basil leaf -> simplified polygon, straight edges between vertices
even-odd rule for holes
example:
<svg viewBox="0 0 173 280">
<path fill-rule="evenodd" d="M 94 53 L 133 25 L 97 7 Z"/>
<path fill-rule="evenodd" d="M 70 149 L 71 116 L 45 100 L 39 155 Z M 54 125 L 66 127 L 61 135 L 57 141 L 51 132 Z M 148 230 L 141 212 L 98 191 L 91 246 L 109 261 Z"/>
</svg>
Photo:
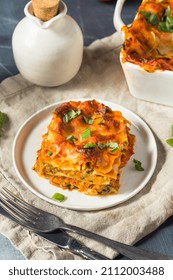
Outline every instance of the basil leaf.
<svg viewBox="0 0 173 280">
<path fill-rule="evenodd" d="M 92 119 L 86 118 L 88 117 L 83 116 L 84 119 L 87 124 L 93 124 L 94 120 Z"/>
<path fill-rule="evenodd" d="M 172 147 L 173 147 L 173 125 L 171 125 L 171 138 L 167 139 L 166 142 L 166 143 Z"/>
<path fill-rule="evenodd" d="M 159 31 L 172 33 L 173 31 L 173 26 L 171 23 L 170 25 L 168 21 L 164 21 L 166 22 L 160 22 L 158 27 Z"/>
<path fill-rule="evenodd" d="M 4 125 L 5 119 L 5 117 L 4 112 L 3 114 L 0 110 L 0 129 L 2 129 Z"/>
<path fill-rule="evenodd" d="M 68 123 L 70 120 L 75 118 L 81 114 L 81 111 L 79 110 L 77 111 L 71 110 L 63 116 L 63 121 L 64 123 Z"/>
<path fill-rule="evenodd" d="M 164 17 L 170 16 L 171 12 L 171 9 L 169 5 L 165 11 Z"/>
<path fill-rule="evenodd" d="M 171 14 L 170 6 L 168 6 L 168 7 L 165 11 L 165 13 L 161 22 L 159 23 L 158 28 L 160 31 L 164 32 L 168 32 L 172 33 L 173 31 L 173 17 L 169 14 Z"/>
<path fill-rule="evenodd" d="M 77 117 L 77 116 L 81 114 L 81 111 L 79 110 L 75 112 L 76 111 L 72 110 L 70 112 L 69 110 L 68 116 L 69 114 L 69 119 L 73 119 Z"/>
<path fill-rule="evenodd" d="M 135 164 L 135 169 L 138 171 L 144 171 L 144 167 L 143 169 L 142 164 L 139 160 L 134 159 L 133 161 Z"/>
<path fill-rule="evenodd" d="M 101 150 L 105 148 L 106 148 L 106 144 L 101 144 L 103 143 L 98 142 L 98 146 Z"/>
<path fill-rule="evenodd" d="M 49 151 L 47 152 L 48 156 L 50 156 L 54 153 L 50 151 Z"/>
<path fill-rule="evenodd" d="M 102 142 L 98 142 L 97 146 L 98 144 L 98 146 L 101 150 L 105 148 L 111 148 L 112 149 L 111 152 L 112 152 L 116 151 L 119 147 L 117 142 L 108 142 L 105 144 L 100 143 Z"/>
<path fill-rule="evenodd" d="M 61 202 L 64 201 L 65 198 L 63 194 L 59 193 L 55 193 L 52 197 L 52 199 L 57 201 L 57 200 Z"/>
<path fill-rule="evenodd" d="M 118 143 L 114 142 L 109 142 L 106 144 L 106 148 L 107 147 L 112 149 L 111 152 L 114 152 L 119 148 Z"/>
<path fill-rule="evenodd" d="M 157 25 L 158 23 L 158 15 L 156 14 L 151 14 L 148 19 L 149 23 L 153 25 Z"/>
<path fill-rule="evenodd" d="M 171 26 L 173 25 L 173 17 L 169 16 L 167 16 L 165 21 Z"/>
<path fill-rule="evenodd" d="M 150 12 L 140 11 L 140 14 L 142 14 L 148 22 L 152 25 L 157 25 L 159 20 L 158 15 L 156 14 L 154 14 Z"/>
<path fill-rule="evenodd" d="M 82 134 L 82 140 L 84 140 L 90 137 L 91 135 L 91 133 L 90 128 L 88 128 L 84 130 Z"/>
<path fill-rule="evenodd" d="M 159 23 L 159 18 L 157 14 L 152 14 L 154 13 L 144 11 L 140 11 L 140 15 L 141 13 L 149 23 L 153 25 L 158 25 L 158 29 L 159 31 L 173 33 L 173 17 L 171 15 L 171 9 L 169 5 L 166 9 L 164 14 L 162 18 Z"/>
<path fill-rule="evenodd" d="M 77 139 L 72 135 L 70 135 L 65 139 L 68 141 L 72 141 L 72 142 Z"/>
<path fill-rule="evenodd" d="M 166 142 L 166 143 L 172 147 L 173 147 L 173 138 L 169 138 L 171 139 L 167 139 Z"/>
<path fill-rule="evenodd" d="M 92 143 L 88 143 L 84 145 L 84 148 L 92 148 L 96 146 L 96 144 Z"/>
<path fill-rule="evenodd" d="M 64 123 L 68 123 L 69 122 L 69 118 L 68 114 L 65 114 L 63 117 L 63 121 Z"/>
</svg>

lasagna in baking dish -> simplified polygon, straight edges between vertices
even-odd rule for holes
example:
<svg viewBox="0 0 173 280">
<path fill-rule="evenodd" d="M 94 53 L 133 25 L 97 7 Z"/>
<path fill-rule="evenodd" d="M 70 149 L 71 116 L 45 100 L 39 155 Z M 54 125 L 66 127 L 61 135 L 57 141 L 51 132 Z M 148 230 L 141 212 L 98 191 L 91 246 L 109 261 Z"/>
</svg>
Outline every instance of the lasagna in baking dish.
<svg viewBox="0 0 173 280">
<path fill-rule="evenodd" d="M 120 176 L 121 170 L 127 163 L 133 153 L 134 144 L 135 140 L 135 136 L 130 133 L 129 128 L 130 122 L 122 116 L 121 111 L 114 111 L 110 108 L 94 100 L 83 101 L 85 102 L 76 101 L 72 101 L 61 104 L 53 113 L 52 119 L 48 127 L 48 131 L 43 137 L 41 147 L 37 153 L 37 157 L 34 169 L 39 175 L 49 179 L 51 184 L 55 185 L 64 189 L 72 190 L 75 189 L 88 195 L 101 195 L 114 194 L 118 192 L 120 185 Z"/>
<path fill-rule="evenodd" d="M 173 0 L 143 0 L 138 10 L 138 12 L 131 26 L 124 26 L 122 30 L 123 30 L 124 34 L 124 43 L 121 54 L 122 54 L 122 62 L 131 62 L 139 65 L 149 72 L 153 72 L 157 70 L 162 70 L 160 71 L 168 70 L 173 71 Z"/>
</svg>

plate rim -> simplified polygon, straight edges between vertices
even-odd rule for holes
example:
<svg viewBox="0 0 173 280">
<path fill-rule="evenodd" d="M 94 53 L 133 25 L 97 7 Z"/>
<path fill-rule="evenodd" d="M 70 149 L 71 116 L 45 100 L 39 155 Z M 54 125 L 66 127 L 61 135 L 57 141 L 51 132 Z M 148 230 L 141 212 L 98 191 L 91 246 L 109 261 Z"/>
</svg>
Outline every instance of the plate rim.
<svg viewBox="0 0 173 280">
<path fill-rule="evenodd" d="M 107 209 L 121 204 L 126 201 L 133 197 L 138 193 L 144 188 L 151 178 L 155 170 L 157 163 L 158 153 L 156 140 L 152 131 L 148 124 L 143 120 L 140 116 L 129 109 L 117 103 L 110 101 L 100 99 L 90 98 L 82 98 L 80 99 L 70 99 L 58 101 L 43 107 L 28 117 L 24 122 L 19 128 L 14 138 L 12 146 L 12 159 L 15 170 L 18 177 L 26 188 L 28 189 L 38 197 L 54 205 L 59 206 L 63 208 L 74 210 L 85 211 L 95 211 Z M 15 157 L 15 150 L 17 142 L 18 139 L 22 131 L 27 124 L 34 118 L 41 113 L 42 113 L 50 109 L 60 105 L 63 103 L 71 101 L 81 101 L 81 102 L 89 100 L 93 100 L 93 99 L 106 105 L 111 107 L 112 106 L 117 106 L 117 109 L 121 111 L 121 109 L 129 114 L 130 114 L 135 118 L 142 124 L 149 135 L 152 139 L 153 143 L 155 144 L 153 148 L 152 158 L 153 164 L 152 162 L 152 167 L 147 173 L 146 177 L 140 185 L 141 186 L 136 188 L 120 201 L 115 202 L 102 207 L 102 206 L 96 208 L 94 207 L 85 208 L 81 208 L 81 206 L 72 206 L 68 205 L 68 203 L 65 204 L 61 202 L 55 201 L 50 198 L 45 197 L 45 195 L 37 191 L 25 181 L 18 168 L 17 165 Z M 118 195 L 117 193 L 116 196 Z"/>
</svg>

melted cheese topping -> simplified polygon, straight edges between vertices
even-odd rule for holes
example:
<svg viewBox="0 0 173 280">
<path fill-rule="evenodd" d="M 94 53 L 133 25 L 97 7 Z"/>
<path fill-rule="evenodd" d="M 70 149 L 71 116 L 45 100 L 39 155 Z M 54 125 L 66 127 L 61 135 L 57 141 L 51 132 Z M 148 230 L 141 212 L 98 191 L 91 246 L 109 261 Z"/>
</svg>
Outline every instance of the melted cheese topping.
<svg viewBox="0 0 173 280">
<path fill-rule="evenodd" d="M 76 189 L 86 194 L 93 195 L 111 193 L 117 193 L 119 186 L 119 177 L 121 168 L 125 166 L 130 157 L 133 153 L 133 148 L 135 140 L 134 136 L 130 134 L 129 129 L 130 122 L 123 117 L 121 112 L 117 111 L 113 111 L 108 107 L 94 100 L 90 100 L 83 102 L 70 102 L 64 103 L 53 112 L 53 116 L 48 128 L 48 132 L 43 137 L 41 148 L 37 153 L 37 158 L 34 169 L 39 175 L 49 179 L 51 183 L 66 189 Z"/>
<path fill-rule="evenodd" d="M 173 17 L 173 0 L 166 1 L 154 0 L 143 0 L 138 10 L 136 17 L 131 26 L 121 28 L 124 32 L 125 36 L 124 43 L 122 50 L 122 61 L 124 62 L 128 61 L 139 65 L 149 72 L 153 72 L 157 70 L 162 70 L 160 71 L 168 70 L 173 71 L 173 32 L 167 32 L 159 30 L 159 23 L 163 21 L 166 10 L 170 8 L 170 16 Z M 142 13 L 145 12 L 150 13 L 157 16 L 158 20 L 158 24 L 151 24 Z"/>
</svg>

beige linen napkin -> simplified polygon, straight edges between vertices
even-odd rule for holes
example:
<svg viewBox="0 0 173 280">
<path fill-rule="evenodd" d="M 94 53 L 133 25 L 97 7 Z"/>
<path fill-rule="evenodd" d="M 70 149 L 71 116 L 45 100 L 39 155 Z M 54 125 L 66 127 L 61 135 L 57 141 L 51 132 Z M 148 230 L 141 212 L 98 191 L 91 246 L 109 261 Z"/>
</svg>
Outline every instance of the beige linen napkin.
<svg viewBox="0 0 173 280">
<path fill-rule="evenodd" d="M 36 206 L 63 217 L 64 221 L 92 231 L 107 237 L 127 243 L 132 244 L 151 232 L 173 214 L 173 176 L 172 167 L 173 149 L 164 142 L 169 137 L 170 127 L 173 122 L 173 108 L 155 104 L 136 99 L 130 95 L 119 60 L 119 48 L 121 41 L 120 36 L 116 33 L 111 36 L 102 40 L 98 40 L 85 49 L 82 67 L 76 77 L 68 83 L 62 86 L 54 88 L 44 88 L 31 84 L 19 75 L 9 78 L 2 82 L 0 89 L 0 111 L 3 111 L 8 117 L 4 131 L 0 139 L 0 188 L 6 186 L 14 192 L 20 194 L 30 203 Z M 61 100 L 72 100 L 75 98 L 101 99 L 111 101 L 126 107 L 133 111 L 143 118 L 150 126 L 156 138 L 158 149 L 158 163 L 153 177 L 142 191 L 126 202 L 112 208 L 100 211 L 84 212 L 70 210 L 54 206 L 40 199 L 33 194 L 21 183 L 16 174 L 13 166 L 11 152 L 13 140 L 19 128 L 28 117 L 45 106 Z M 12 222 L 0 215 L 0 232 L 9 238 L 16 247 L 24 254 L 27 259 L 75 259 L 79 258 L 70 253 L 59 249 L 58 247 Z M 115 252 L 111 249 L 94 241 L 80 238 L 88 246 L 110 257 L 114 256 Z"/>
</svg>

